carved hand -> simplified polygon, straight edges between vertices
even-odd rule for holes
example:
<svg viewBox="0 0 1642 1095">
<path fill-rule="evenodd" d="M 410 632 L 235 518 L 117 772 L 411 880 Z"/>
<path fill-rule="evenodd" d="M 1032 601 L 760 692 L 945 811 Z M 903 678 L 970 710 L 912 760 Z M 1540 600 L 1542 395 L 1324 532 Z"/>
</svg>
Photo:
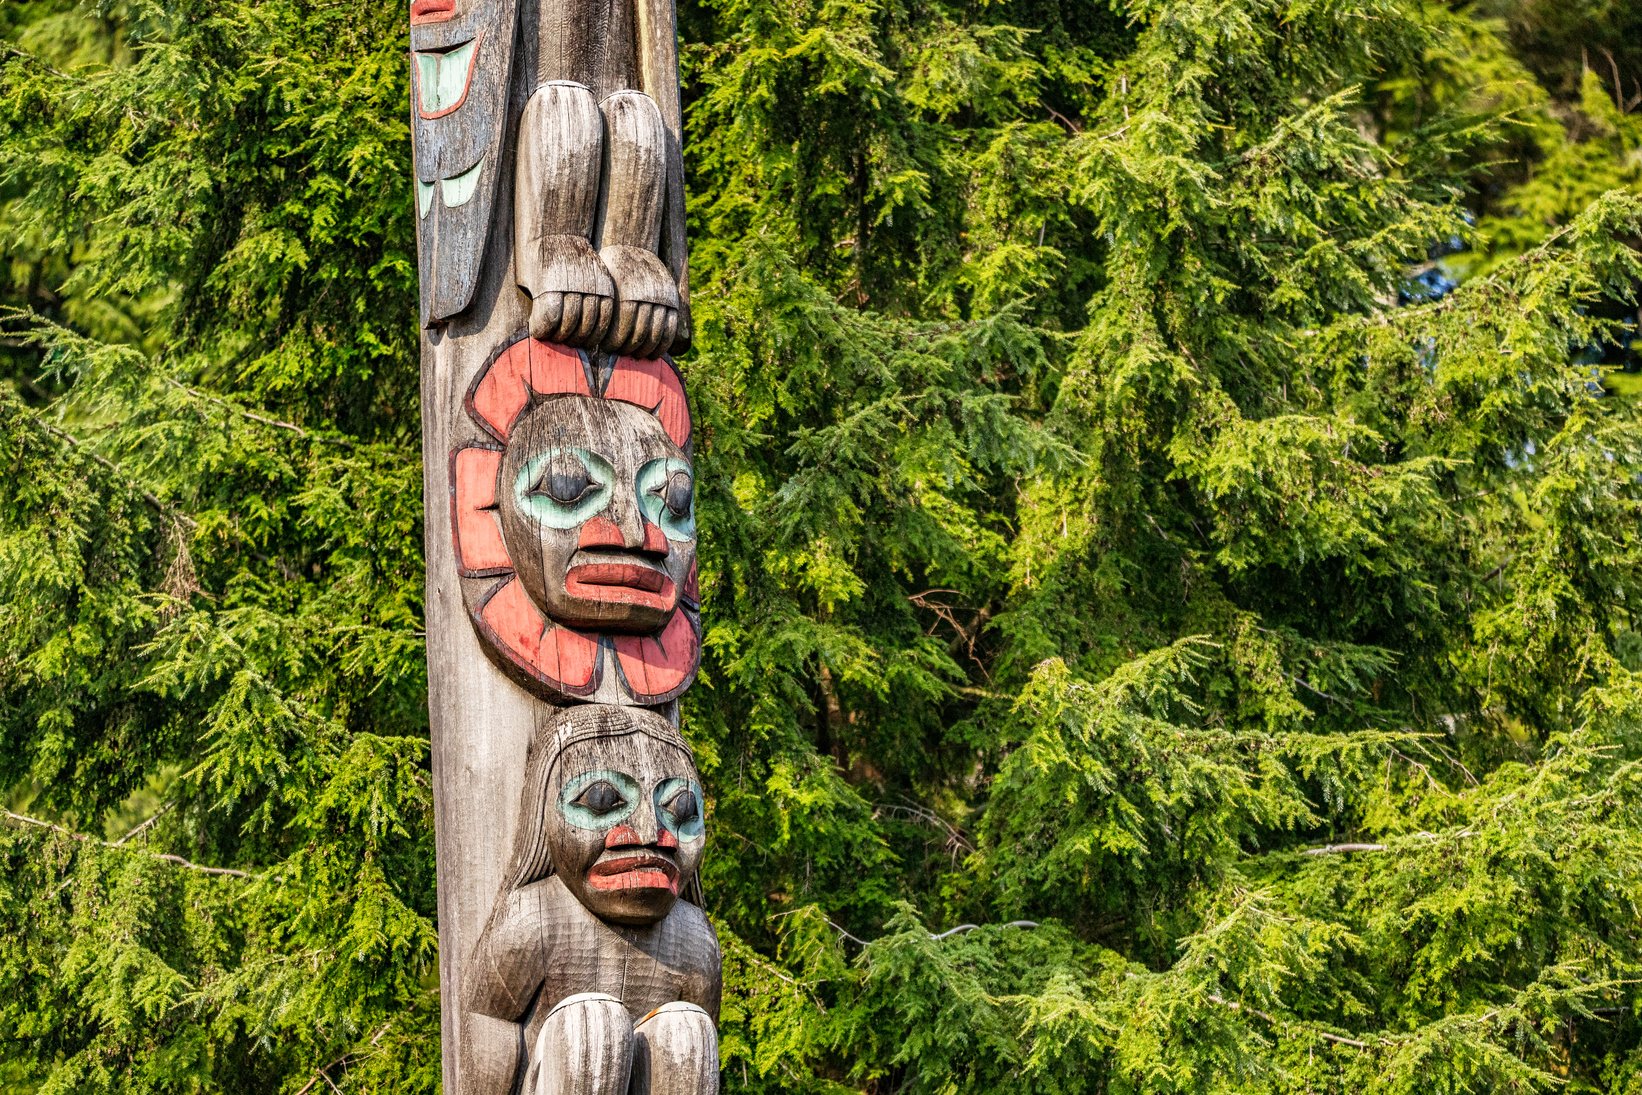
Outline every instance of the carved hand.
<svg viewBox="0 0 1642 1095">
<path fill-rule="evenodd" d="M 614 321 L 606 335 L 603 347 L 612 352 L 644 358 L 653 358 L 668 352 L 673 346 L 679 330 L 680 294 L 672 275 L 655 254 L 641 248 L 621 245 L 607 245 L 599 253 L 616 284 L 617 302 Z"/>
<path fill-rule="evenodd" d="M 591 349 L 598 348 L 616 312 L 615 284 L 604 263 L 586 239 L 578 236 L 561 235 L 542 238 L 538 244 L 542 258 L 539 288 L 531 303 L 530 333 L 534 338 Z"/>
</svg>

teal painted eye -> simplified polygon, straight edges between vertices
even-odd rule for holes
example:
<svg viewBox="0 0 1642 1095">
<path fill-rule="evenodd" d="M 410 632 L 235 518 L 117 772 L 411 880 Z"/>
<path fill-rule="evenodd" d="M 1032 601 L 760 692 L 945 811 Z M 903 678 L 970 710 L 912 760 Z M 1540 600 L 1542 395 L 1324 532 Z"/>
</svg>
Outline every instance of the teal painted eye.
<svg viewBox="0 0 1642 1095">
<path fill-rule="evenodd" d="M 696 530 L 693 502 L 693 473 L 689 462 L 673 457 L 651 460 L 639 470 L 636 485 L 643 514 L 648 521 L 659 526 L 669 539 L 679 541 L 695 539 Z"/>
<path fill-rule="evenodd" d="M 631 817 L 640 796 L 636 782 L 629 775 L 609 770 L 592 770 L 581 774 L 566 782 L 559 796 L 559 810 L 567 822 L 576 827 L 593 831 L 607 831 Z"/>
<path fill-rule="evenodd" d="M 556 447 L 548 449 L 527 461 L 517 474 L 513 487 L 518 507 L 543 524 L 556 529 L 569 529 L 580 525 L 608 506 L 615 476 L 612 466 L 600 456 L 585 449 Z"/>
<path fill-rule="evenodd" d="M 692 841 L 703 837 L 705 826 L 702 810 L 702 796 L 700 786 L 692 780 L 676 777 L 660 782 L 653 793 L 659 822 L 682 842 Z"/>
</svg>

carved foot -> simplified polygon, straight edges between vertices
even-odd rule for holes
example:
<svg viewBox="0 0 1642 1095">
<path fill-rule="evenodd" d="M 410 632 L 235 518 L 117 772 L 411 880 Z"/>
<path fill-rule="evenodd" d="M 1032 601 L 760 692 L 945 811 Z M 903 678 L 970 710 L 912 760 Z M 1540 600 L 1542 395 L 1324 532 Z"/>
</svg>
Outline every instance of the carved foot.
<svg viewBox="0 0 1642 1095">
<path fill-rule="evenodd" d="M 530 334 L 537 339 L 593 349 L 599 346 L 615 314 L 615 284 L 603 261 L 584 237 L 564 235 L 543 238 L 538 244 L 542 258 L 531 307 Z"/>
<path fill-rule="evenodd" d="M 643 358 L 654 358 L 666 353 L 672 348 L 679 330 L 680 298 L 678 287 L 671 274 L 656 255 L 641 248 L 623 245 L 608 245 L 599 253 L 615 284 L 616 305 L 614 319 L 605 338 L 604 348 L 612 352 Z"/>
</svg>

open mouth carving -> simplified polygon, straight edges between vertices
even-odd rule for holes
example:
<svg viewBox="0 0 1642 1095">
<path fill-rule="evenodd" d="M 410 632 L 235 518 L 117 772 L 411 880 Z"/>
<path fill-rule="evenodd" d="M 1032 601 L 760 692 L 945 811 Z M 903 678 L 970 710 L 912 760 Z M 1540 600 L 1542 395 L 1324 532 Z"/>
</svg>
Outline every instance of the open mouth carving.
<svg viewBox="0 0 1642 1095">
<path fill-rule="evenodd" d="M 466 101 L 471 88 L 479 54 L 479 38 L 444 49 L 415 52 L 415 71 L 417 111 L 423 120 L 434 120 L 448 115 L 459 109 Z M 451 17 L 447 8 L 447 14 L 428 18 L 427 22 L 440 21 Z M 445 0 L 428 0 L 429 3 L 439 3 Z"/>
</svg>

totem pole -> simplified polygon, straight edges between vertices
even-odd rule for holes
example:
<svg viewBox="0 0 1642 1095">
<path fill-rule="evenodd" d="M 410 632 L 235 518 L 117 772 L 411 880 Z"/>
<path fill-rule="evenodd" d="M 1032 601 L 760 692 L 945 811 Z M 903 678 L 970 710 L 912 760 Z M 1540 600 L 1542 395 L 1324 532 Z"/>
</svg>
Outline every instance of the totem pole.
<svg viewBox="0 0 1642 1095">
<path fill-rule="evenodd" d="M 670 355 L 689 345 L 675 21 L 672 0 L 411 0 L 412 121 L 420 283 L 427 557 L 427 629 L 437 839 L 445 1091 L 450 1095 L 705 1095 L 717 1092 L 718 942 L 701 908 L 698 869 L 705 842 L 702 791 L 689 747 L 677 728 L 677 699 L 695 678 L 700 642 L 689 403 Z"/>
</svg>

